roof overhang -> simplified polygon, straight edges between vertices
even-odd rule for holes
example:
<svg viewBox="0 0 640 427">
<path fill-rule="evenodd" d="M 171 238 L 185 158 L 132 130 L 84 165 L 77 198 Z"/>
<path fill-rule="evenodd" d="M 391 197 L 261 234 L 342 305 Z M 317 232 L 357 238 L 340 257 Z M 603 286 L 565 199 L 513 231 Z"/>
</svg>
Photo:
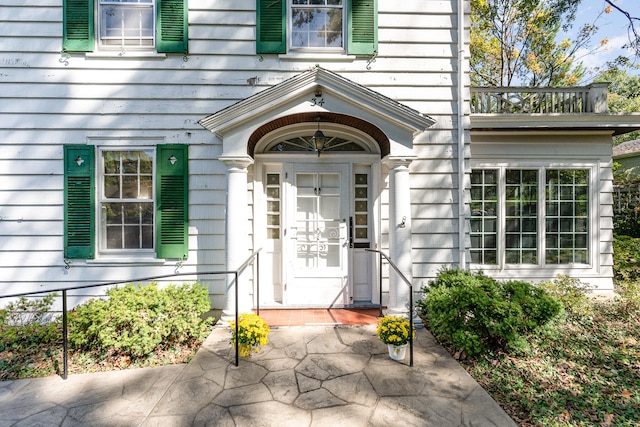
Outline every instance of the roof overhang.
<svg viewBox="0 0 640 427">
<path fill-rule="evenodd" d="M 375 125 L 384 132 L 392 143 L 395 141 L 401 144 L 400 151 L 410 150 L 415 136 L 433 125 L 435 120 L 409 107 L 326 69 L 317 66 L 242 100 L 202 119 L 198 123 L 217 136 L 223 141 L 223 153 L 239 153 L 241 144 L 246 144 L 252 132 L 259 127 L 278 118 L 303 113 L 334 113 L 351 116 Z"/>
<path fill-rule="evenodd" d="M 553 132 L 599 131 L 609 133 L 613 136 L 632 132 L 640 129 L 640 113 L 624 114 L 606 114 L 586 113 L 582 114 L 471 114 L 471 132 L 517 132 L 530 131 Z"/>
</svg>

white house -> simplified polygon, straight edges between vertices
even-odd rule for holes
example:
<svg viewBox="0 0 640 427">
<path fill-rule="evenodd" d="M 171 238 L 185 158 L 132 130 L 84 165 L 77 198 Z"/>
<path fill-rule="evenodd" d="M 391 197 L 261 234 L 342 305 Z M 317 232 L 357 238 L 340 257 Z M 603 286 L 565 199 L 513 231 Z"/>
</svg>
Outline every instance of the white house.
<svg viewBox="0 0 640 427">
<path fill-rule="evenodd" d="M 338 307 L 384 303 L 392 311 L 406 311 L 408 288 L 371 249 L 384 251 L 418 290 L 444 267 L 479 268 L 496 277 L 543 281 L 563 272 L 590 283 L 603 292 L 612 291 L 611 135 L 640 128 L 638 116 L 610 116 L 600 101 L 607 88 L 572 88 L 547 91 L 470 90 L 468 75 L 468 0 L 253 0 L 171 0 L 38 0 L 0 6 L 0 294 L 9 294 L 182 273 L 190 274 L 166 281 L 199 280 L 209 286 L 213 308 L 234 312 L 233 275 L 209 275 L 204 272 L 234 270 L 259 249 L 259 264 L 243 274 L 237 299 L 243 312 L 256 304 L 259 275 L 261 307 Z M 92 291 L 76 291 L 77 301 Z"/>
</svg>

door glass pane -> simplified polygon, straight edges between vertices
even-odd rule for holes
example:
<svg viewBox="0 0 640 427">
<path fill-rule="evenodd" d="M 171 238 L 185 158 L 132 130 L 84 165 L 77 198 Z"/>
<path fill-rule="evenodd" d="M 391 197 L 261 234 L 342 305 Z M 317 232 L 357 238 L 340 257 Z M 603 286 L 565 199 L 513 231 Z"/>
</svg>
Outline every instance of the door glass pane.
<svg viewBox="0 0 640 427">
<path fill-rule="evenodd" d="M 332 174 L 298 174 L 296 178 L 297 188 L 296 213 L 296 220 L 297 232 L 296 236 L 297 246 L 297 268 L 309 268 L 340 267 L 340 235 L 339 231 L 340 223 L 340 174 Z"/>
</svg>

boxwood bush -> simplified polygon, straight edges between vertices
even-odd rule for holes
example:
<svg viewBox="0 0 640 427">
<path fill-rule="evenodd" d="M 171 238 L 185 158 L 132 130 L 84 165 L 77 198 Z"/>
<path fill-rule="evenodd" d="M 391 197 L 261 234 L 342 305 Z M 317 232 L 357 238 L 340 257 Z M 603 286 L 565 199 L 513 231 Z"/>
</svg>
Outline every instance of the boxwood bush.
<svg viewBox="0 0 640 427">
<path fill-rule="evenodd" d="M 84 350 L 92 350 L 139 358 L 145 357 L 158 349 L 169 348 L 176 344 L 185 344 L 195 340 L 203 340 L 210 330 L 213 319 L 204 319 L 204 314 L 211 309 L 207 289 L 199 284 L 171 285 L 162 289 L 155 283 L 143 286 L 136 286 L 129 284 L 123 287 L 109 289 L 106 299 L 94 299 L 74 309 L 69 316 L 69 342 L 73 347 Z"/>
<path fill-rule="evenodd" d="M 562 307 L 561 303 L 544 290 L 529 283 L 521 281 L 510 281 L 502 283 L 486 276 L 481 272 L 472 272 L 453 269 L 442 270 L 435 280 L 429 282 L 429 286 L 422 289 L 424 296 L 417 304 L 431 331 L 438 340 L 469 356 L 476 356 L 491 350 L 496 351 L 520 351 L 526 347 L 525 335 L 548 322 L 560 312 Z"/>
</svg>

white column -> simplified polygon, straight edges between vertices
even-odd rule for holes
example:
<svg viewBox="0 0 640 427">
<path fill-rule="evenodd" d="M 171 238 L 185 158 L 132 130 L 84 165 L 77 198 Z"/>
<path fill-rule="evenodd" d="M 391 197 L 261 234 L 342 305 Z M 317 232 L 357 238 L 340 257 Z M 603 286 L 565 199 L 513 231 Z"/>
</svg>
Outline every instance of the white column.
<svg viewBox="0 0 640 427">
<path fill-rule="evenodd" d="M 389 158 L 384 161 L 389 170 L 389 256 L 406 278 L 412 283 L 411 203 L 410 198 L 410 182 L 409 165 L 412 161 L 406 158 L 398 159 Z M 408 286 L 396 272 L 390 266 L 389 271 L 389 289 L 388 314 L 408 315 L 409 309 L 408 305 L 410 292 Z"/>
<path fill-rule="evenodd" d="M 226 271 L 237 270 L 250 254 L 248 207 L 247 203 L 248 197 L 247 182 L 248 172 L 247 168 L 254 161 L 249 157 L 219 158 L 228 167 L 227 176 L 226 209 L 225 218 L 225 231 Z M 250 280 L 247 276 L 249 269 L 240 278 L 238 286 L 238 313 L 250 312 L 252 308 Z M 222 316 L 226 318 L 235 316 L 235 275 L 228 275 L 225 293 L 225 305 Z"/>
</svg>

